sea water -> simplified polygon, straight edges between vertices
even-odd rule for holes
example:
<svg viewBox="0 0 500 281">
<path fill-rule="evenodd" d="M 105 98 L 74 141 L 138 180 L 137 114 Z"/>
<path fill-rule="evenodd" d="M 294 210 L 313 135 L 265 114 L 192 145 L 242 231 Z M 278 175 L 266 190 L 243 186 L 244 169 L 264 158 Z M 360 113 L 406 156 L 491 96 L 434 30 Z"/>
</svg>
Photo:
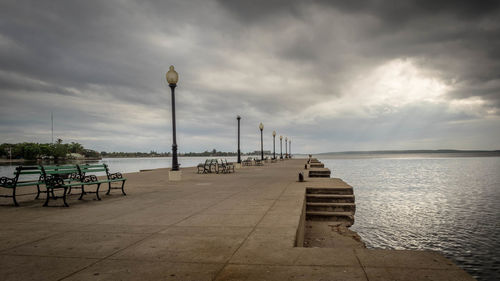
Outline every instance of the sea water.
<svg viewBox="0 0 500 281">
<path fill-rule="evenodd" d="M 355 224 L 350 228 L 357 232 L 369 248 L 420 250 L 430 250 L 442 253 L 479 280 L 499 280 L 500 276 L 500 157 L 481 157 L 441 158 L 435 157 L 335 159 L 326 157 L 318 157 L 332 172 L 332 177 L 339 177 L 354 187 L 356 202 Z"/>
</svg>

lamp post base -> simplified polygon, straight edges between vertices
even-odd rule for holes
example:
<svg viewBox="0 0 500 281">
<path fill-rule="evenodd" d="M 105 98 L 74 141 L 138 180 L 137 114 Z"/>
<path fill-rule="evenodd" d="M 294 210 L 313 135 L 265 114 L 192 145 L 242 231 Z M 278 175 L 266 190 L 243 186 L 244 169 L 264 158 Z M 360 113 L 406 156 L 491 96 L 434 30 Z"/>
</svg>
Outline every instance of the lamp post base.
<svg viewBox="0 0 500 281">
<path fill-rule="evenodd" d="M 173 170 L 169 170 L 169 181 L 180 181 L 181 179 L 182 172 L 179 170 L 175 171 Z"/>
</svg>

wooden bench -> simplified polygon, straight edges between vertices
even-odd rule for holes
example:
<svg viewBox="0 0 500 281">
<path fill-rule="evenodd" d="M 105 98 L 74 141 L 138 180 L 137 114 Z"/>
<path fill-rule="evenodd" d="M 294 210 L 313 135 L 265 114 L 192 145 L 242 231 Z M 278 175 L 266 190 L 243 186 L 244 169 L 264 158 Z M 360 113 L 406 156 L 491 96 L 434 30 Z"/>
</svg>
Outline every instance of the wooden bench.
<svg viewBox="0 0 500 281">
<path fill-rule="evenodd" d="M 18 187 L 31 186 L 37 186 L 37 195 L 35 199 L 39 199 L 39 194 L 45 192 L 40 190 L 40 185 L 44 183 L 40 166 L 20 166 L 16 167 L 13 178 L 3 177 L 0 178 L 0 186 L 5 188 L 12 189 L 12 195 L 0 195 L 0 197 L 12 197 L 15 206 L 20 206 L 16 200 L 16 190 Z M 30 176 L 35 178 L 28 179 Z"/>
<path fill-rule="evenodd" d="M 242 166 L 252 166 L 253 162 L 252 158 L 250 157 L 246 158 L 248 159 L 242 161 Z"/>
<path fill-rule="evenodd" d="M 227 159 L 221 159 L 221 162 L 224 168 L 224 172 L 226 173 L 235 172 L 235 168 L 234 164 L 227 161 Z"/>
<path fill-rule="evenodd" d="M 96 193 L 96 200 L 100 200 L 99 191 L 101 184 L 108 184 L 108 190 L 106 194 L 110 193 L 111 189 L 121 189 L 124 196 L 126 194 L 124 191 L 124 186 L 126 179 L 122 177 L 121 173 L 110 174 L 106 164 L 86 164 L 82 165 L 72 165 L 50 166 L 41 166 L 41 167 L 48 196 L 43 206 L 47 206 L 50 199 L 62 198 L 65 207 L 69 206 L 66 201 L 66 196 L 72 188 L 81 188 L 81 193 L 79 199 L 80 201 L 86 193 Z M 106 174 L 106 179 L 98 179 L 96 175 L 90 175 L 87 173 L 95 173 L 98 172 L 102 172 Z M 85 190 L 85 186 L 96 185 L 96 191 L 89 191 Z M 63 196 L 56 196 L 54 190 L 58 190 L 63 189 Z M 121 187 L 111 187 L 113 182 L 122 182 Z"/>
<path fill-rule="evenodd" d="M 66 196 L 70 187 L 77 186 L 82 186 L 90 183 L 83 183 L 79 170 L 77 165 L 56 165 L 54 166 L 41 166 L 42 173 L 44 181 L 47 191 L 47 195 L 45 203 L 43 205 L 44 207 L 48 205 L 50 198 L 55 199 L 62 198 L 63 200 L 64 206 L 69 207 L 66 201 Z M 63 189 L 63 196 L 56 196 L 54 191 Z M 68 181 L 69 177 L 75 182 Z M 81 198 L 83 194 L 79 197 Z"/>
<path fill-rule="evenodd" d="M 110 173 L 107 164 L 102 164 L 88 164 L 78 165 L 81 174 L 88 176 L 89 173 L 97 173 L 102 172 L 106 174 L 106 179 L 99 180 L 98 182 L 103 183 L 108 183 L 108 190 L 105 195 L 109 195 L 112 189 L 120 189 L 123 195 L 127 195 L 124 190 L 124 185 L 126 180 L 120 172 Z M 115 182 L 121 183 L 121 186 L 117 187 L 113 187 L 111 183 L 117 183 Z"/>
<path fill-rule="evenodd" d="M 197 173 L 209 173 L 210 171 L 210 165 L 212 161 L 212 159 L 207 159 L 206 158 L 205 163 L 199 163 L 197 166 Z"/>
<path fill-rule="evenodd" d="M 254 158 L 255 166 L 263 166 L 263 160 L 256 158 Z"/>
</svg>

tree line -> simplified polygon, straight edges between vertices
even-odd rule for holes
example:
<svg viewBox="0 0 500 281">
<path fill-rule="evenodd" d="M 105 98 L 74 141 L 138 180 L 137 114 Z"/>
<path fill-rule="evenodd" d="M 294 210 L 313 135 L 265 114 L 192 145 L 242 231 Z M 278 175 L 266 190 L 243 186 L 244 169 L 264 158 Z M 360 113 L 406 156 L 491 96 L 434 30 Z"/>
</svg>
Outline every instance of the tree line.
<svg viewBox="0 0 500 281">
<path fill-rule="evenodd" d="M 0 158 L 32 160 L 41 159 L 65 159 L 72 158 L 71 153 L 77 153 L 86 157 L 87 158 L 98 158 L 102 157 L 111 158 L 123 158 L 146 157 L 171 157 L 171 152 L 165 152 L 159 153 L 154 151 L 146 152 L 108 152 L 104 151 L 98 152 L 94 150 L 84 148 L 84 146 L 79 143 L 74 142 L 68 143 L 62 143 L 62 139 L 58 139 L 56 143 L 35 143 L 27 142 L 14 144 L 4 143 L 0 145 Z M 197 156 L 206 157 L 223 156 L 221 157 L 237 156 L 237 152 L 225 152 L 214 149 L 210 151 L 179 153 L 178 156 L 193 157 Z M 242 155 L 251 155 L 251 153 L 242 153 Z"/>
<path fill-rule="evenodd" d="M 148 152 L 150 153 L 142 152 L 111 152 L 101 151 L 100 154 L 102 157 L 111 158 L 122 158 L 145 157 L 170 157 L 172 156 L 171 152 L 164 152 L 160 153 L 153 151 Z M 237 156 L 237 153 L 233 152 L 228 152 L 218 151 L 215 149 L 211 150 L 213 151 L 195 152 L 178 153 L 178 156 L 191 157 L 201 156 L 205 157 L 218 156 Z"/>
<path fill-rule="evenodd" d="M 56 143 L 32 143 L 28 142 L 12 144 L 8 143 L 4 143 L 0 145 L 0 157 L 6 158 L 30 160 L 41 159 L 63 159 L 70 158 L 70 153 L 77 153 L 89 158 L 99 158 L 100 156 L 99 152 L 89 149 L 84 148 L 81 144 L 74 142 L 63 144 L 61 139 L 58 139 Z"/>
</svg>

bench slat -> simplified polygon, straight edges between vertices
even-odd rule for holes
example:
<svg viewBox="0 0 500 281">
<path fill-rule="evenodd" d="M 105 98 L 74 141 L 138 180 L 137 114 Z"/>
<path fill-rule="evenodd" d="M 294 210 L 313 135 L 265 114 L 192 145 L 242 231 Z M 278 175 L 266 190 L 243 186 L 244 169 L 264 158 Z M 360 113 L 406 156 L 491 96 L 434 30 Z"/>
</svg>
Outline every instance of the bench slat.
<svg viewBox="0 0 500 281">
<path fill-rule="evenodd" d="M 105 169 L 99 169 L 95 168 L 89 169 L 81 168 L 81 171 L 84 172 L 84 171 L 87 172 L 104 172 L 107 170 Z"/>
<path fill-rule="evenodd" d="M 104 164 L 94 164 L 92 165 L 86 164 L 84 165 L 80 165 L 80 168 L 93 168 L 98 167 L 102 168 Z"/>
<path fill-rule="evenodd" d="M 24 175 L 35 174 L 40 174 L 41 172 L 41 170 L 37 170 L 39 171 L 23 171 L 19 172 L 20 175 Z M 15 175 L 16 173 L 17 172 L 12 173 Z"/>
<path fill-rule="evenodd" d="M 39 185 L 44 183 L 41 181 L 34 181 L 32 182 L 19 182 L 18 181 L 17 186 L 26 186 Z"/>
<path fill-rule="evenodd" d="M 48 170 L 50 171 L 45 171 L 46 174 L 51 174 L 49 175 L 58 174 L 68 174 L 77 173 L 80 171 L 76 170 Z"/>
</svg>

